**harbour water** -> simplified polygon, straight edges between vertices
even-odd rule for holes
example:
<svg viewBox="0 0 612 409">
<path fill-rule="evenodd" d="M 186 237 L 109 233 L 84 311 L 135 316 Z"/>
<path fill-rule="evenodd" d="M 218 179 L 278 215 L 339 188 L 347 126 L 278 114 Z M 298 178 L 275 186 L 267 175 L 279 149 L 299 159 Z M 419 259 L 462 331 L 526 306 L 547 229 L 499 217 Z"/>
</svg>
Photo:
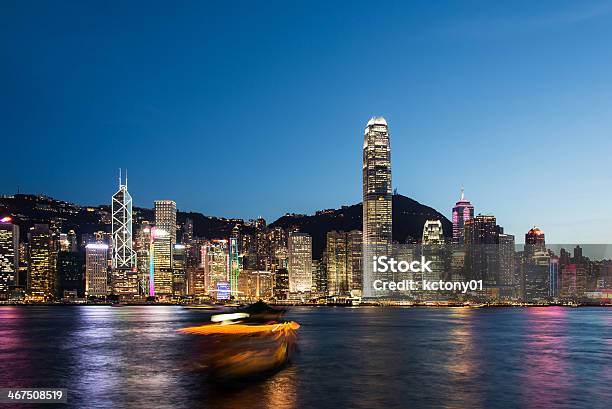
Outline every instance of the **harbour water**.
<svg viewBox="0 0 612 409">
<path fill-rule="evenodd" d="M 54 307 L 50 306 L 0 307 L 0 387 L 59 387 L 68 389 L 68 406 L 78 408 L 126 407 L 227 408 L 494 408 L 609 408 L 612 403 L 612 310 L 607 308 L 464 308 L 292 307 L 285 316 L 302 324 L 298 334 L 299 350 L 291 365 L 265 379 L 223 387 L 209 383 L 194 367 L 203 336 L 176 333 L 176 329 L 208 322 L 211 313 L 204 310 L 189 310 L 176 306 L 132 306 L 120 308 L 105 306 Z"/>
</svg>

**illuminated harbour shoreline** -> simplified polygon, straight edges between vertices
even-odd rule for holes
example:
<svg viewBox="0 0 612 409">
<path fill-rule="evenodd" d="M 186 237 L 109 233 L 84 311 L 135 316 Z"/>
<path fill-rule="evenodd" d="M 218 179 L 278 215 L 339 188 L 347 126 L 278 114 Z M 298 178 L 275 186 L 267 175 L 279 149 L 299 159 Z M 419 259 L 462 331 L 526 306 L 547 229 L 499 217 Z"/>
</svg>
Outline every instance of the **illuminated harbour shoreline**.
<svg viewBox="0 0 612 409">
<path fill-rule="evenodd" d="M 268 302 L 273 306 L 316 307 L 335 307 L 358 308 L 383 307 L 421 307 L 444 308 L 514 308 L 518 307 L 525 308 L 556 307 L 612 307 L 612 303 L 608 302 L 583 302 L 547 303 L 531 303 L 521 302 L 493 303 L 489 302 L 485 303 L 469 302 L 441 301 L 420 301 L 382 300 L 378 300 L 369 302 L 363 301 L 358 304 L 354 304 L 347 302 L 312 303 L 282 302 Z M 91 306 L 94 307 L 98 306 L 102 307 L 147 306 L 158 306 L 162 307 L 167 306 L 180 306 L 186 308 L 200 309 L 233 308 L 239 304 L 211 306 L 202 307 L 202 305 L 177 302 L 163 302 L 147 303 L 129 302 L 120 304 L 108 302 L 38 302 L 34 303 L 22 302 L 5 302 L 0 304 L 0 308 L 19 306 L 27 307 L 40 306 L 65 307 Z"/>
</svg>

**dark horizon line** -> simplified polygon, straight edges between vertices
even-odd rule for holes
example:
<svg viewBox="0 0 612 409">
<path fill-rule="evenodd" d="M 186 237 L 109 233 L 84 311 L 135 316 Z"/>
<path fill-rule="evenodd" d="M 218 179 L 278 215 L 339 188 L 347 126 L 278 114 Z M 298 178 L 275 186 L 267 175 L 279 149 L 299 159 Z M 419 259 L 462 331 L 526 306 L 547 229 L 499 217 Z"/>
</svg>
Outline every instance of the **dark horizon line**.
<svg viewBox="0 0 612 409">
<path fill-rule="evenodd" d="M 56 201 L 84 208 L 89 207 L 101 207 L 106 206 L 110 208 L 111 204 L 105 204 L 91 205 L 81 204 L 60 199 L 41 193 L 26 193 L 20 192 L 18 193 L 1 195 L 2 198 L 13 197 L 17 195 L 43 197 Z M 352 204 L 344 204 L 337 208 L 320 209 L 310 214 L 288 212 L 269 223 L 266 221 L 267 226 L 281 219 L 282 217 L 294 215 L 300 216 L 315 216 L 317 211 L 332 210 L 340 210 L 344 207 L 349 207 L 363 204 L 361 200 L 360 202 Z M 545 244 L 548 246 L 612 246 L 612 243 L 597 243 L 575 242 L 564 242 L 560 243 L 554 242 L 550 242 Z M 177 206 L 177 212 L 188 213 L 194 213 L 199 214 L 205 217 L 209 217 L 218 219 L 235 220 L 249 221 L 258 219 L 250 219 L 239 217 L 231 217 L 210 215 L 197 211 L 192 210 L 188 211 L 180 210 Z M 426 205 L 408 196 L 403 195 L 399 193 L 392 193 L 392 196 L 401 196 L 414 201 L 423 206 L 429 207 L 440 214 L 452 223 L 450 219 L 433 207 Z M 525 236 L 522 234 L 515 234 L 509 233 L 515 237 L 515 246 L 524 245 L 524 241 L 519 240 Z M 144 209 L 154 211 L 154 207 L 150 207 L 133 206 L 137 209 Z M 158 200 L 174 200 L 172 199 L 155 199 Z"/>
<path fill-rule="evenodd" d="M 91 204 L 82 204 L 57 198 L 44 193 L 29 193 L 20 192 L 12 194 L 4 194 L 0 197 L 13 197 L 17 195 L 43 197 L 76 206 L 83 207 L 99 207 L 106 206 L 110 207 L 112 203 L 104 204 L 99 204 L 95 205 Z M 333 210 L 340 210 L 344 207 L 349 207 L 363 204 L 363 200 L 359 201 L 359 202 L 351 204 L 343 204 L 336 208 L 317 209 L 312 213 L 308 214 L 304 213 L 287 212 L 273 220 L 276 221 L 288 215 L 295 215 L 314 216 L 318 211 Z M 200 211 L 192 210 L 181 210 L 177 205 L 177 212 L 188 213 L 198 213 L 204 216 L 217 218 L 233 220 L 237 219 L 245 221 L 252 220 L 257 220 L 258 218 L 231 217 L 211 215 Z M 420 205 L 428 207 L 434 210 L 450 221 L 448 217 L 433 207 L 422 203 L 415 199 L 401 194 L 402 193 L 392 193 L 392 196 L 401 196 L 414 201 Z M 133 206 L 134 209 L 141 209 L 154 210 L 154 207 Z M 173 199 L 167 198 L 165 199 L 154 199 L 157 200 L 175 200 Z M 263 216 L 262 219 L 266 220 Z"/>
</svg>

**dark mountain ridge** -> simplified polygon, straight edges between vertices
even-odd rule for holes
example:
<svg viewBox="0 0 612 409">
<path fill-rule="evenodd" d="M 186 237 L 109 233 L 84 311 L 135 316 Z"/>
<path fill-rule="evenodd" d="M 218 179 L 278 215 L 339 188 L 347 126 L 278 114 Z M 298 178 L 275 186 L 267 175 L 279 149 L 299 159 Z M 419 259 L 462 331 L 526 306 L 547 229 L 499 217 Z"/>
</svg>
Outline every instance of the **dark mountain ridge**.
<svg viewBox="0 0 612 409">
<path fill-rule="evenodd" d="M 349 206 L 344 206 L 340 209 L 331 209 L 318 212 L 314 215 L 286 215 L 273 222 L 270 227 L 280 227 L 285 228 L 297 227 L 302 232 L 310 234 L 313 238 L 313 258 L 320 258 L 325 246 L 327 232 L 335 230 L 340 231 L 361 230 L 363 213 L 362 203 Z M 445 237 L 452 237 L 452 224 L 445 216 L 434 209 L 402 195 L 396 194 L 393 197 L 392 217 L 393 223 L 393 240 L 401 243 L 417 241 L 421 239 L 424 224 L 426 220 L 441 220 Z"/>
<path fill-rule="evenodd" d="M 0 217 L 11 216 L 16 224 L 20 226 L 22 240 L 27 238 L 27 230 L 36 223 L 54 223 L 60 226 L 62 231 L 75 230 L 77 234 L 92 233 L 99 230 L 110 231 L 111 210 L 109 205 L 91 206 L 82 206 L 40 195 L 17 194 L 13 196 L 0 197 Z M 325 246 L 327 232 L 334 230 L 341 231 L 362 230 L 362 203 L 349 206 L 343 206 L 339 209 L 330 209 L 319 211 L 312 215 L 286 215 L 273 222 L 270 227 L 292 228 L 297 227 L 300 231 L 310 234 L 313 238 L 313 258 L 320 259 Z M 452 234 L 452 223 L 443 215 L 434 209 L 407 197 L 395 194 L 393 198 L 393 239 L 398 242 L 414 242 L 421 238 L 423 226 L 426 220 L 441 220 L 446 238 Z M 188 217 L 194 221 L 194 236 L 211 239 L 228 237 L 236 225 L 242 233 L 255 233 L 255 227 L 242 219 L 207 216 L 197 212 L 186 212 L 178 211 L 177 216 L 177 225 L 182 226 Z M 133 212 L 134 223 L 139 223 L 145 220 L 155 222 L 153 209 L 134 207 Z"/>
</svg>

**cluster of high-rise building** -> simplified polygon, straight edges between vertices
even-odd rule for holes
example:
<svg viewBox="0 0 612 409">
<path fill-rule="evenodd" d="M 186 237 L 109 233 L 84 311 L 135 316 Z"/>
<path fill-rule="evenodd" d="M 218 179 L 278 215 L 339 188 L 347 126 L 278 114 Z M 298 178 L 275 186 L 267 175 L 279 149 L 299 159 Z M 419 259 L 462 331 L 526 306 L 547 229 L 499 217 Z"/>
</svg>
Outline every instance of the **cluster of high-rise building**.
<svg viewBox="0 0 612 409">
<path fill-rule="evenodd" d="M 73 228 L 65 231 L 53 220 L 48 224 L 36 223 L 21 237 L 19 226 L 8 216 L 0 220 L 0 300 L 20 301 L 87 300 L 159 301 L 261 299 L 295 302 L 312 301 L 340 302 L 358 299 L 385 298 L 435 299 L 441 295 L 422 292 L 400 292 L 376 291 L 372 285 L 374 280 L 483 280 L 483 291 L 461 295 L 445 294 L 444 298 L 462 297 L 492 300 L 517 300 L 533 302 L 547 302 L 557 300 L 608 297 L 612 281 L 612 260 L 595 261 L 583 256 L 579 245 L 571 254 L 563 248 L 558 255 L 546 248 L 544 232 L 535 226 L 526 233 L 524 248 L 518 249 L 513 235 L 506 234 L 493 215 L 475 214 L 474 207 L 461 190 L 461 196 L 452 208 L 452 232 L 444 232 L 442 220 L 425 220 L 420 240 L 402 243 L 393 240 L 393 199 L 389 124 L 381 117 L 372 117 L 364 130 L 362 173 L 363 189 L 363 230 L 327 231 L 322 256 L 313 259 L 313 237 L 297 228 L 269 227 L 262 218 L 239 224 L 225 237 L 198 237 L 192 218 L 177 219 L 177 206 L 174 200 L 155 200 L 152 221 L 134 217 L 131 197 L 128 191 L 127 173 L 123 181 L 120 172 L 118 189 L 111 199 L 110 211 L 101 213 L 100 220 L 107 228 L 81 235 L 80 243 Z M 410 261 L 423 257 L 432 263 L 428 271 L 406 275 L 372 270 L 372 258 L 381 255 L 393 255 Z"/>
</svg>

